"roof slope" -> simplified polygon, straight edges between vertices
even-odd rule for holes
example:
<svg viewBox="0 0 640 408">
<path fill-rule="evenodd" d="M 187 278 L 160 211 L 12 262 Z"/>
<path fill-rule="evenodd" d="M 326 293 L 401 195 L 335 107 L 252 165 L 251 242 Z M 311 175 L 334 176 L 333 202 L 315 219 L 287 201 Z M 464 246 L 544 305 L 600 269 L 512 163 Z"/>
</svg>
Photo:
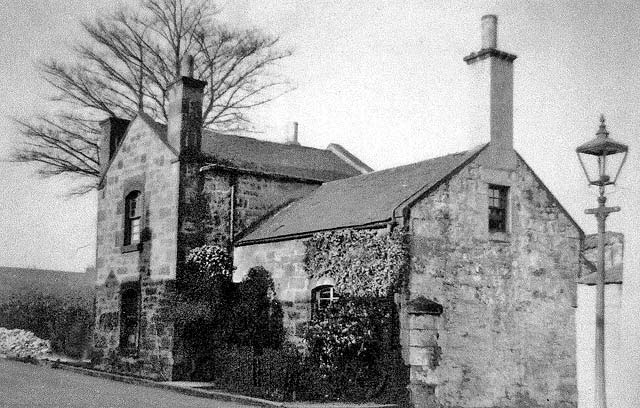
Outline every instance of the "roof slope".
<svg viewBox="0 0 640 408">
<path fill-rule="evenodd" d="M 328 149 L 321 149 L 259 140 L 249 137 L 219 133 L 208 129 L 203 129 L 202 134 L 201 151 L 212 163 L 233 167 L 238 169 L 321 182 L 331 181 L 361 174 L 371 169 L 341 146 L 332 144 Z M 141 112 L 130 122 L 129 126 L 138 118 L 144 121 L 165 145 L 178 157 L 179 153 L 167 141 L 167 126 L 154 121 L 147 113 Z M 113 155 L 107 169 L 115 159 L 120 148 L 129 132 L 129 127 Z M 106 174 L 105 170 L 99 183 L 102 184 Z M 336 148 L 345 158 L 334 152 Z"/>
<path fill-rule="evenodd" d="M 330 181 L 361 174 L 359 170 L 329 150 L 257 140 L 253 138 L 219 133 L 204 129 L 201 148 L 204 154 L 211 157 L 214 162 L 253 171 L 306 179 L 322 181 Z"/>
<path fill-rule="evenodd" d="M 298 235 L 333 229 L 370 225 L 390 221 L 394 210 L 409 203 L 411 199 L 416 198 L 424 192 L 461 167 L 478 154 L 486 145 L 482 145 L 472 150 L 443 156 L 420 162 L 326 183 L 309 195 L 288 205 L 263 222 L 236 243 L 240 246 L 267 240 L 276 240 Z"/>
<path fill-rule="evenodd" d="M 619 284 L 623 283 L 623 265 L 616 265 L 605 269 L 605 284 Z M 596 285 L 598 277 L 598 272 L 593 272 L 589 274 L 578 279 L 577 283 L 588 285 Z"/>
</svg>

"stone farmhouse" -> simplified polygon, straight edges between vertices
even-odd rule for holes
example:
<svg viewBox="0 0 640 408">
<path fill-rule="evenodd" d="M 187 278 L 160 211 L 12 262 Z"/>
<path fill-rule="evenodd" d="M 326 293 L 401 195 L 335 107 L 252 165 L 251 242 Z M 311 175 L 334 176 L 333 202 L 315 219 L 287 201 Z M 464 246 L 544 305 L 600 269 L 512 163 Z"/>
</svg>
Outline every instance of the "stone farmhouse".
<svg viewBox="0 0 640 408">
<path fill-rule="evenodd" d="M 96 319 L 94 345 L 106 366 L 116 358 L 136 364 L 137 375 L 168 380 L 181 356 L 175 348 L 174 323 L 162 318 L 187 251 L 206 242 L 228 246 L 236 266 L 234 280 L 240 280 L 250 267 L 261 265 L 272 273 L 278 297 L 285 306 L 284 321 L 289 337 L 295 342 L 311 310 L 311 303 L 333 300 L 332 279 L 310 280 L 304 270 L 305 242 L 316 233 L 348 229 L 372 230 L 381 235 L 402 227 L 406 232 L 409 252 L 406 287 L 394 295 L 399 308 L 402 356 L 410 371 L 411 399 L 416 406 L 495 407 L 576 407 L 576 281 L 581 275 L 581 250 L 585 234 L 513 147 L 513 66 L 516 56 L 497 49 L 497 17 L 489 15 L 482 18 L 482 49 L 464 58 L 473 78 L 472 147 L 462 152 L 375 172 L 342 147 L 332 144 L 325 150 L 299 146 L 295 134 L 284 144 L 202 130 L 202 81 L 192 78 L 192 68 L 170 88 L 168 125 L 159 125 L 143 112 L 130 121 L 114 118 L 104 121 L 104 140 L 100 153 L 103 166 L 98 201 Z"/>
</svg>

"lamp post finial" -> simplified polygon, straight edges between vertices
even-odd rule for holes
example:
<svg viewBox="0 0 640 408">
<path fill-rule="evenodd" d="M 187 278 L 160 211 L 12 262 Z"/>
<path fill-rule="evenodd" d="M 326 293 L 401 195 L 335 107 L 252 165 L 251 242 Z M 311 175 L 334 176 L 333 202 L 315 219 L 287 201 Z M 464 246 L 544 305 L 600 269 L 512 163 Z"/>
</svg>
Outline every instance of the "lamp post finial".
<svg viewBox="0 0 640 408">
<path fill-rule="evenodd" d="M 597 133 L 595 134 L 598 135 L 604 135 L 604 137 L 606 137 L 610 134 L 609 133 L 606 128 L 605 118 L 604 114 L 601 113 L 600 116 L 600 125 Z"/>
</svg>

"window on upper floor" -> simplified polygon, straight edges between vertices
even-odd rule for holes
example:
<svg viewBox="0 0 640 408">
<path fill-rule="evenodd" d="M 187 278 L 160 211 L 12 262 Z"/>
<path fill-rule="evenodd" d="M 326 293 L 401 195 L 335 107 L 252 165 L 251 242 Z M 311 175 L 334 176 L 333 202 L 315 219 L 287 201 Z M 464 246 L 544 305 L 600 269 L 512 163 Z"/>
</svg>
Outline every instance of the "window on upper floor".
<svg viewBox="0 0 640 408">
<path fill-rule="evenodd" d="M 120 311 L 120 340 L 119 347 L 122 354 L 128 355 L 135 354 L 138 348 L 139 303 L 140 295 L 138 286 L 130 285 L 128 287 L 124 287 L 121 292 Z"/>
<path fill-rule="evenodd" d="M 142 210 L 143 206 L 142 199 L 142 193 L 139 191 L 132 191 L 125 197 L 125 215 L 124 238 L 124 246 L 137 244 L 140 242 L 142 225 Z"/>
<path fill-rule="evenodd" d="M 488 196 L 489 200 L 488 204 L 489 212 L 488 227 L 489 225 L 489 232 L 507 232 L 507 224 L 508 192 L 508 187 L 496 185 L 489 185 L 489 192 Z"/>
</svg>

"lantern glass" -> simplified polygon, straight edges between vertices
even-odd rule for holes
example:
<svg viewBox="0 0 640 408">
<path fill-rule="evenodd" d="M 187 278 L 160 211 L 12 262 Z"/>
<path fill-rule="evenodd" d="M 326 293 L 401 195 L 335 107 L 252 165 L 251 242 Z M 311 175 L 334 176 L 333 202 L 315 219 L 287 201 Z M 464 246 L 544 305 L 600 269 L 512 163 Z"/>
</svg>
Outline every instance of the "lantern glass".
<svg viewBox="0 0 640 408">
<path fill-rule="evenodd" d="M 604 122 L 604 117 L 601 115 L 601 124 L 595 138 L 590 141 L 583 144 L 576 149 L 577 154 L 586 176 L 590 184 L 599 186 L 614 185 L 616 182 L 627 156 L 628 150 L 627 146 L 610 138 Z"/>
</svg>

